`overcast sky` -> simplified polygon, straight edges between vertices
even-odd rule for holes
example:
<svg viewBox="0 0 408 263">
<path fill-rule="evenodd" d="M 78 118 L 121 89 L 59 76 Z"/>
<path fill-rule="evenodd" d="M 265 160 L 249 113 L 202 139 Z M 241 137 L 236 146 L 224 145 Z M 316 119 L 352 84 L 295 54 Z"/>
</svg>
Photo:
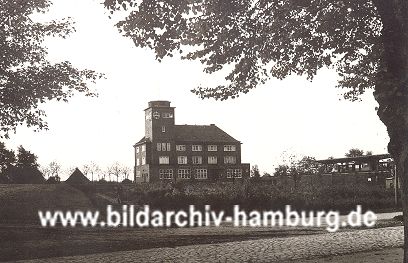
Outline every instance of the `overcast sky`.
<svg viewBox="0 0 408 263">
<path fill-rule="evenodd" d="M 351 102 L 342 100 L 341 91 L 335 88 L 337 76 L 333 70 L 321 70 L 312 83 L 301 77 L 291 77 L 283 81 L 272 80 L 238 99 L 221 102 L 200 99 L 189 91 L 199 85 L 212 85 L 219 82 L 220 76 L 206 75 L 200 63 L 167 58 L 161 63 L 154 60 L 154 55 L 151 51 L 134 47 L 131 40 L 120 35 L 99 0 L 53 0 L 54 4 L 44 19 L 70 17 L 75 21 L 77 32 L 66 39 L 49 39 L 46 43 L 51 61 L 70 60 L 75 67 L 92 69 L 106 74 L 106 78 L 92 87 L 99 93 L 99 97 L 91 98 L 78 95 L 68 103 L 48 102 L 42 107 L 47 111 L 49 130 L 35 133 L 31 128 L 21 127 L 6 143 L 8 147 L 16 149 L 19 144 L 39 156 L 39 164 L 44 165 L 55 160 L 61 163 L 65 168 L 79 166 L 94 161 L 104 168 L 117 161 L 130 167 L 134 164 L 132 145 L 144 136 L 144 111 L 149 100 L 169 100 L 176 109 L 176 124 L 215 124 L 238 140 L 242 142 L 242 161 L 257 164 L 262 172 L 273 173 L 274 167 L 282 161 L 282 154 L 307 155 L 322 159 L 330 156 L 341 157 L 353 146 L 376 153 L 385 153 L 388 138 L 385 127 L 377 117 L 375 109 L 377 105 L 370 91 L 362 97 L 363 102 Z"/>
</svg>

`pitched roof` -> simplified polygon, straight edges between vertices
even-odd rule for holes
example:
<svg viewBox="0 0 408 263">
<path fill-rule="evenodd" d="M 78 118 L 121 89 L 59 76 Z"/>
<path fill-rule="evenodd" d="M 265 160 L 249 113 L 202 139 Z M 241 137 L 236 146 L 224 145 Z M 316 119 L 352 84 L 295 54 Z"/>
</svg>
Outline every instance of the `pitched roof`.
<svg viewBox="0 0 408 263">
<path fill-rule="evenodd" d="M 134 146 L 136 146 L 136 145 L 150 141 L 150 140 L 145 137 L 141 138 Z"/>
<path fill-rule="evenodd" d="M 212 125 L 175 125 L 175 141 L 198 142 L 224 142 L 239 143 L 239 141 L 235 139 L 231 136 L 215 125 L 211 124 Z"/>
<path fill-rule="evenodd" d="M 317 162 L 325 164 L 348 163 L 346 162 L 357 162 L 357 163 L 369 161 L 378 161 L 384 159 L 392 158 L 393 157 L 389 154 L 378 154 L 376 155 L 368 155 L 353 157 L 349 157 L 337 158 L 321 160 L 317 160 Z"/>
<path fill-rule="evenodd" d="M 77 168 L 76 168 L 69 178 L 65 181 L 66 183 L 71 184 L 85 184 L 90 182 L 90 180 Z"/>
</svg>

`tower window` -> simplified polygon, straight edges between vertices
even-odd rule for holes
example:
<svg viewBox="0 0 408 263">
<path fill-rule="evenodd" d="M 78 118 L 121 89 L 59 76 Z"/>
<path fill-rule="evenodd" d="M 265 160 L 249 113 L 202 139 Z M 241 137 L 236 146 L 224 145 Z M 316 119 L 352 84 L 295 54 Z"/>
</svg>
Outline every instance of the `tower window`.
<svg viewBox="0 0 408 263">
<path fill-rule="evenodd" d="M 163 126 L 160 128 L 162 129 L 162 133 L 165 133 L 166 132 L 166 128 L 167 127 Z"/>
<path fill-rule="evenodd" d="M 164 112 L 163 114 L 162 112 L 162 117 L 165 118 L 173 118 L 173 114 L 168 112 Z"/>
<path fill-rule="evenodd" d="M 169 143 L 157 143 L 157 151 L 171 151 L 171 144 Z"/>
<path fill-rule="evenodd" d="M 144 152 L 146 151 L 146 146 L 144 145 L 141 146 L 141 151 Z"/>
</svg>

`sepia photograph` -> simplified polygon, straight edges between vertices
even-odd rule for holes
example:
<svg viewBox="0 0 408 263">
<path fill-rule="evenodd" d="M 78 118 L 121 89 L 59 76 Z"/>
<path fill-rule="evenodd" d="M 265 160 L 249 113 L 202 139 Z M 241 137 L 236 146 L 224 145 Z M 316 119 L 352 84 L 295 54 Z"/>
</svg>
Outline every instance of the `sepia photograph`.
<svg viewBox="0 0 408 263">
<path fill-rule="evenodd" d="M 52 263 L 111 262 L 188 262 L 371 263 L 408 262 L 408 89 L 408 0 L 0 0 L 0 262 Z"/>
</svg>

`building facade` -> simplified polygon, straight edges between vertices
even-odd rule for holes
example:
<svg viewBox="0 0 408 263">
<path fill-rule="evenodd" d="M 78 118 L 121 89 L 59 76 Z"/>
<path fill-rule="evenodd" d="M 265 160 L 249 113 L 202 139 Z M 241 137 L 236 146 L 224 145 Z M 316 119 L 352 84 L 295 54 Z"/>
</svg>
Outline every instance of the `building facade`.
<svg viewBox="0 0 408 263">
<path fill-rule="evenodd" d="M 180 181 L 178 180 L 187 181 L 193 180 L 206 181 L 224 181 L 241 180 L 249 177 L 250 169 L 250 165 L 241 163 L 241 142 L 235 139 L 215 125 L 175 125 L 175 112 L 174 107 L 171 107 L 169 101 L 149 101 L 147 110 L 145 108 L 145 136 L 134 145 L 135 161 L 134 173 L 135 182 Z"/>
</svg>

